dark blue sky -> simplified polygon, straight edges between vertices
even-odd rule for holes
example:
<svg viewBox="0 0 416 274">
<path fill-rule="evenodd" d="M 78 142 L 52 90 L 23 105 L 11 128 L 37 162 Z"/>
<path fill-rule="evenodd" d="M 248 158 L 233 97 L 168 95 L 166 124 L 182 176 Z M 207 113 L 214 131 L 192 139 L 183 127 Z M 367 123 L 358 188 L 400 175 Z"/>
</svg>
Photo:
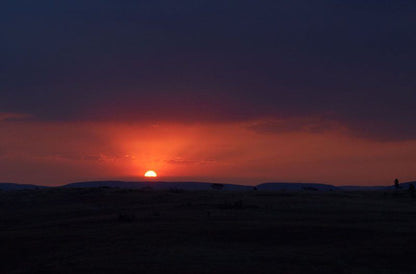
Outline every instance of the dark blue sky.
<svg viewBox="0 0 416 274">
<path fill-rule="evenodd" d="M 416 1 L 389 1 L 300 1 L 203 1 L 96 1 L 3 1 L 0 7 L 0 93 L 0 112 L 28 113 L 38 120 L 68 121 L 88 120 L 210 122 L 244 121 L 253 119 L 319 117 L 324 128 L 332 120 L 349 128 L 359 136 L 384 140 L 416 139 L 416 129 L 414 125 L 416 94 Z M 279 131 L 273 123 L 268 130 Z"/>
</svg>

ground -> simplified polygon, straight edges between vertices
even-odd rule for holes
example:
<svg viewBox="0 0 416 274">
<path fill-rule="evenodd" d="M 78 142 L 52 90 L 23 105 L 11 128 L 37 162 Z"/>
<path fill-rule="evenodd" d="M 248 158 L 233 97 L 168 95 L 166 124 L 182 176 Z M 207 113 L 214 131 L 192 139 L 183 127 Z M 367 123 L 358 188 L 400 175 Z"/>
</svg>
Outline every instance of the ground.
<svg viewBox="0 0 416 274">
<path fill-rule="evenodd" d="M 0 273 L 179 273 L 183 274 L 212 273 L 415 273 L 416 235 L 416 200 L 405 191 L 399 192 L 315 192 L 228 192 L 218 191 L 190 192 L 177 190 L 165 191 L 111 189 L 104 188 L 86 189 L 71 189 L 55 188 L 53 189 L 0 192 L 0 253 L 1 257 Z"/>
</svg>

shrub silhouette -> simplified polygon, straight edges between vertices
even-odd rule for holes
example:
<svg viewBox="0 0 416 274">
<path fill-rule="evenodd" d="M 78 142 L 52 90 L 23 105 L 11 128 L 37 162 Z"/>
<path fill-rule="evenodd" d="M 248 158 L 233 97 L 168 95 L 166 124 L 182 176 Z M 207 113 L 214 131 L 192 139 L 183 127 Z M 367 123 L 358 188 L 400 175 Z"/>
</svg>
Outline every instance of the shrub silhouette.
<svg viewBox="0 0 416 274">
<path fill-rule="evenodd" d="M 175 188 L 171 188 L 170 187 L 169 192 L 174 193 L 183 193 L 186 191 L 184 190 L 183 189 L 174 187 Z"/>
<path fill-rule="evenodd" d="M 233 202 L 225 202 L 221 204 L 218 205 L 218 208 L 227 210 L 230 209 L 239 209 L 237 210 L 246 209 L 257 209 L 258 207 L 257 205 L 251 204 L 247 204 L 242 201 L 244 200 L 237 200 Z"/>
<path fill-rule="evenodd" d="M 400 187 L 399 180 L 396 178 L 394 181 L 394 186 L 397 191 Z"/>
<path fill-rule="evenodd" d="M 226 202 L 225 202 L 222 204 L 218 205 L 218 208 L 221 209 L 243 209 L 243 202 L 242 200 L 238 200 L 232 203 Z"/>
<path fill-rule="evenodd" d="M 146 186 L 141 188 L 138 190 L 145 192 L 153 191 L 153 188 L 150 186 Z"/>
<path fill-rule="evenodd" d="M 411 182 L 409 185 L 409 190 L 411 197 L 415 197 L 415 187 Z"/>
<path fill-rule="evenodd" d="M 133 222 L 137 220 L 137 217 L 133 214 L 127 214 L 119 213 L 118 217 L 118 221 L 121 222 Z"/>
</svg>

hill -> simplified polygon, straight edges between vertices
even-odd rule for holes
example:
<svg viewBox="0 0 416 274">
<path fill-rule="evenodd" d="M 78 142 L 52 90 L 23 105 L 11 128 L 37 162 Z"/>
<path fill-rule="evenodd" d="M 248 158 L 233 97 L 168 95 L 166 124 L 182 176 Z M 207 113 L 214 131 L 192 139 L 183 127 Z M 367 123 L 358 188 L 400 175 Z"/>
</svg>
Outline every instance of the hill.
<svg viewBox="0 0 416 274">
<path fill-rule="evenodd" d="M 155 182 L 151 181 L 139 182 L 113 181 L 90 181 L 86 182 L 80 182 L 72 183 L 62 186 L 68 188 L 74 188 L 97 187 L 103 187 L 124 188 L 135 189 L 150 188 L 156 190 L 183 189 L 181 190 L 211 190 L 213 184 L 206 182 Z M 251 186 L 247 186 L 231 184 L 223 184 L 223 190 L 230 190 L 237 191 L 251 190 L 254 188 Z"/>
<path fill-rule="evenodd" d="M 90 181 L 88 182 L 82 182 L 72 183 L 62 186 L 65 187 L 75 188 L 96 187 L 105 187 L 128 188 L 133 189 L 150 188 L 156 190 L 181 189 L 184 190 L 212 190 L 213 183 L 205 182 L 154 182 L 150 181 L 140 182 L 112 181 Z M 269 183 L 263 183 L 256 186 L 248 186 L 232 184 L 223 184 L 222 190 L 237 191 L 246 191 L 253 190 L 254 187 L 259 190 L 272 191 L 304 191 L 302 190 L 311 191 L 324 191 L 335 190 L 338 188 L 332 185 L 313 183 L 290 183 L 273 182 Z"/>
<path fill-rule="evenodd" d="M 0 190 L 7 190 L 5 191 L 14 190 L 20 190 L 29 189 L 33 189 L 48 188 L 45 186 L 41 186 L 29 184 L 25 184 L 9 183 L 0 183 Z"/>
<path fill-rule="evenodd" d="M 331 185 L 315 183 L 293 183 L 285 182 L 287 183 L 277 182 L 270 182 L 268 183 L 264 183 L 257 185 L 258 190 L 269 190 L 274 191 L 278 190 L 291 191 L 300 191 L 304 190 L 311 191 L 324 191 L 337 190 L 337 187 Z"/>
<path fill-rule="evenodd" d="M 212 190 L 213 183 L 207 182 L 171 182 L 149 181 L 122 181 L 111 180 L 107 181 L 90 181 L 70 183 L 58 187 L 69 188 L 96 188 L 100 187 L 128 189 L 143 189 L 143 188 L 155 190 L 173 190 L 171 189 L 194 191 Z M 393 190 L 395 186 L 356 186 L 352 185 L 346 186 L 336 186 L 327 184 L 313 183 L 269 182 L 265 183 L 262 183 L 255 186 L 251 186 L 232 184 L 217 184 L 222 185 L 221 190 L 230 191 L 249 191 L 255 189 L 263 191 L 332 191 L 336 190 L 349 191 L 382 191 Z M 0 190 L 9 191 L 17 190 L 34 189 L 49 188 L 51 187 L 29 184 L 5 183 L 0 183 Z M 410 184 L 416 185 L 416 181 L 406 182 L 400 184 L 401 189 L 408 189 Z"/>
</svg>

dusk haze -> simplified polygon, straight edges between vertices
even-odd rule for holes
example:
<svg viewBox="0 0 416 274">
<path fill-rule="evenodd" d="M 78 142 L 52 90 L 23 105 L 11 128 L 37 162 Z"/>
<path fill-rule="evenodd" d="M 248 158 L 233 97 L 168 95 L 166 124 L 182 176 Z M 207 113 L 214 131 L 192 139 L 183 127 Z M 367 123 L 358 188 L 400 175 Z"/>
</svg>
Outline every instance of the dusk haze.
<svg viewBox="0 0 416 274">
<path fill-rule="evenodd" d="M 395 258 L 406 258 L 393 247 L 406 245 L 410 255 L 410 244 L 416 225 L 413 220 L 416 173 L 416 1 L 412 0 L 220 0 L 180 0 L 124 1 L 108 0 L 6 1 L 0 6 L 0 213 L 5 213 L 4 234 L 0 234 L 11 245 L 5 248 L 10 264 L 0 269 L 6 273 L 267 273 L 276 268 L 280 273 L 412 273 L 412 266 L 385 266 L 383 262 L 392 261 L 386 254 L 376 257 L 377 250 L 393 250 Z M 82 237 L 96 257 L 88 257 L 88 263 L 76 255 L 82 244 L 71 239 Z M 63 250 L 38 237 L 43 226 L 58 243 L 68 243 Z M 106 256 L 124 244 L 129 243 L 118 262 L 112 265 Z M 357 242 L 340 241 L 336 251 L 318 247 L 333 239 L 343 239 L 354 238 Z M 385 227 L 381 220 L 392 225 L 387 236 L 371 229 Z M 133 258 L 152 255 L 156 255 L 137 267 Z M 285 258 L 266 260 L 270 254 L 282 254 L 293 247 Z M 286 232 L 298 240 L 283 248 Z M 375 269 L 360 260 L 374 255 Z M 50 257 L 31 248 L 40 246 L 51 250 Z M 226 249 L 235 243 L 234 250 L 241 249 L 234 259 Z M 393 228 L 395 215 L 408 226 Z M 165 254 L 187 254 L 196 261 L 174 257 Z M 33 261 L 23 264 L 17 260 L 24 253 Z M 297 267 L 297 257 L 314 249 Z M 328 213 L 330 220 L 323 225 L 317 218 Z M 360 245 L 372 255 L 355 253 Z M 166 268 L 161 267 L 160 261 L 166 255 L 169 259 Z M 188 240 L 174 231 L 189 235 L 189 249 L 184 247 Z M 200 240 L 202 256 L 194 259 Z M 113 247 L 97 247 L 104 242 L 115 243 Z M 83 229 L 87 218 L 94 226 Z M 314 260 L 328 258 L 324 266 Z M 368 219 L 378 224 L 370 229 Z M 248 249 L 245 240 L 256 243 Z M 382 246 L 374 243 L 387 237 Z M 142 236 L 132 236 L 136 228 Z M 212 266 L 198 268 L 204 262 Z M 305 249 L 295 249 L 305 242 Z M 110 223 L 118 228 L 105 228 Z M 374 235 L 365 238 L 356 235 Z"/>
<path fill-rule="evenodd" d="M 0 128 L 0 181 L 56 185 L 77 180 L 108 179 L 140 179 L 146 170 L 151 169 L 172 180 L 204 180 L 253 184 L 265 181 L 301 181 L 367 185 L 388 184 L 397 176 L 405 180 L 415 179 L 416 147 L 415 107 L 416 5 L 411 1 L 267 1 L 260 3 L 253 1 L 129 1 L 121 3 L 114 1 L 40 1 L 6 2 L 0 12 L 2 17 Z"/>
</svg>

